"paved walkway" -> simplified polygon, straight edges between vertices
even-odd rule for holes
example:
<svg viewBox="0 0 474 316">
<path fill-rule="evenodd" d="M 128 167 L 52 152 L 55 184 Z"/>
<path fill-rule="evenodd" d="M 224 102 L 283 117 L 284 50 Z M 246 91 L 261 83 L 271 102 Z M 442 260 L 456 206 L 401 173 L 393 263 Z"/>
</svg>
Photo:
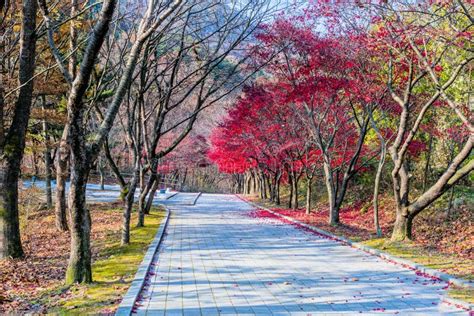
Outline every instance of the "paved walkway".
<svg viewBox="0 0 474 316">
<path fill-rule="evenodd" d="M 269 315 L 382 314 L 421 315 L 466 315 L 467 312 L 442 304 L 439 299 L 444 293 L 445 282 L 436 282 L 417 275 L 411 271 L 337 242 L 319 237 L 274 220 L 252 218 L 249 214 L 251 207 L 234 196 L 203 194 L 194 206 L 170 205 L 172 212 L 166 236 L 157 256 L 149 286 L 142 293 L 143 298 L 137 311 L 140 315 L 216 315 L 220 314 Z M 178 194 L 175 199 L 189 199 L 185 194 Z"/>
</svg>

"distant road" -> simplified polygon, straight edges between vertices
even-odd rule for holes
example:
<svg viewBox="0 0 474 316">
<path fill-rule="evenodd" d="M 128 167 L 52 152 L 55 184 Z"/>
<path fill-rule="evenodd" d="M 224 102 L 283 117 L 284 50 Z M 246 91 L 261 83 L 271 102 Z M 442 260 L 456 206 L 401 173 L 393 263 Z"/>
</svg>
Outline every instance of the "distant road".
<svg viewBox="0 0 474 316">
<path fill-rule="evenodd" d="M 117 201 L 120 197 L 120 185 L 104 185 L 104 190 L 101 190 L 100 185 L 96 184 L 88 183 L 86 189 L 86 196 L 88 202 L 113 202 Z M 33 185 L 43 189 L 46 187 L 46 181 L 38 180 L 33 183 L 32 181 L 22 181 L 24 189 L 30 187 Z M 169 192 L 165 194 L 160 194 L 158 191 L 155 195 L 155 204 L 175 194 L 175 192 Z M 140 191 L 138 188 L 134 197 L 138 198 Z M 68 181 L 66 184 L 66 189 L 69 190 L 70 183 Z M 52 184 L 52 189 L 55 190 L 55 181 Z"/>
</svg>

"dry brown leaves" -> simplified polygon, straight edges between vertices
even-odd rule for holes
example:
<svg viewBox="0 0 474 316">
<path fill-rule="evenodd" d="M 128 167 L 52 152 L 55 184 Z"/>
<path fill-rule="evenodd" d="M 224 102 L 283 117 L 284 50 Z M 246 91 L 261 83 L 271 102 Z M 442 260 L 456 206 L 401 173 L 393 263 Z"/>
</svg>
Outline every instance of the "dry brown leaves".
<svg viewBox="0 0 474 316">
<path fill-rule="evenodd" d="M 452 211 L 452 215 L 448 220 L 446 217 L 446 212 L 436 211 L 431 211 L 421 215 L 420 218 L 415 220 L 415 231 L 414 235 L 416 242 L 424 245 L 430 248 L 436 249 L 444 253 L 453 254 L 467 259 L 474 260 L 474 229 L 473 220 L 474 214 L 468 205 L 464 205 Z"/>
<path fill-rule="evenodd" d="M 42 311 L 42 306 L 34 306 L 31 302 L 40 297 L 41 292 L 59 287 L 63 284 L 69 254 L 70 240 L 69 232 L 59 232 L 55 226 L 53 211 L 37 211 L 29 216 L 27 223 L 22 231 L 22 241 L 25 254 L 24 259 L 13 259 L 0 261 L 0 314 L 6 312 L 19 312 L 29 310 Z M 106 204 L 90 206 L 93 224 L 91 237 L 93 257 L 96 258 L 103 243 L 111 234 L 119 236 L 121 221 L 121 212 L 104 211 L 112 206 Z M 58 295 L 68 295 L 64 293 Z"/>
</svg>

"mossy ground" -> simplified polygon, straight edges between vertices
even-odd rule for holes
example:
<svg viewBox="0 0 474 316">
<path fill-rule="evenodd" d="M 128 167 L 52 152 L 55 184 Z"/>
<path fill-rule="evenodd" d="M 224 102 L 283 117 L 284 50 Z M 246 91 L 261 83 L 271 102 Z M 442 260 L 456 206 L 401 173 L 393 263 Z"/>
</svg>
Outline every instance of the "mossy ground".
<svg viewBox="0 0 474 316">
<path fill-rule="evenodd" d="M 50 310 L 50 312 L 61 314 L 78 314 L 76 315 L 103 313 L 112 313 L 118 305 L 122 297 L 128 289 L 149 245 L 153 239 L 160 224 L 163 218 L 163 212 L 155 209 L 146 217 L 146 226 L 138 228 L 134 226 L 131 230 L 131 244 L 124 246 L 120 245 L 120 234 L 111 234 L 109 239 L 104 240 L 100 246 L 101 250 L 99 254 L 101 258 L 94 262 L 92 267 L 94 283 L 86 285 L 74 285 L 69 288 L 65 289 L 69 294 L 63 299 L 58 300 L 55 307 Z M 131 218 L 133 223 L 135 218 Z"/>
<path fill-rule="evenodd" d="M 472 261 L 455 256 L 431 251 L 412 242 L 391 242 L 389 239 L 383 238 L 362 241 L 361 244 L 374 248 L 400 258 L 421 264 L 425 267 L 444 271 L 461 278 L 468 280 L 473 280 L 474 278 L 472 274 L 473 265 Z M 471 287 L 470 289 L 462 288 L 452 287 L 449 292 L 450 297 L 466 301 L 470 303 L 474 303 L 474 291 Z"/>
</svg>

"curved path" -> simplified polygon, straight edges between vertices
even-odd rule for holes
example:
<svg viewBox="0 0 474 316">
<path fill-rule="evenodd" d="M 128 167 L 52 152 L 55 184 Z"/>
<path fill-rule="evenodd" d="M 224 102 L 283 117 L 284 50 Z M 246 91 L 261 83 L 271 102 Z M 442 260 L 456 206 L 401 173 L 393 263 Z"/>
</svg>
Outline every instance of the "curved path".
<svg viewBox="0 0 474 316">
<path fill-rule="evenodd" d="M 320 237 L 275 220 L 252 218 L 251 213 L 252 207 L 234 196 L 203 194 L 194 206 L 170 202 L 171 216 L 166 235 L 155 258 L 149 285 L 142 291 L 137 313 L 152 315 L 216 315 L 220 314 L 269 315 L 380 314 L 423 315 L 467 315 L 465 311 L 441 303 L 441 296 L 446 294 L 444 282 L 433 281 L 418 275 L 411 271 L 337 242 Z M 173 200 L 189 200 L 191 196 L 179 193 Z"/>
</svg>

